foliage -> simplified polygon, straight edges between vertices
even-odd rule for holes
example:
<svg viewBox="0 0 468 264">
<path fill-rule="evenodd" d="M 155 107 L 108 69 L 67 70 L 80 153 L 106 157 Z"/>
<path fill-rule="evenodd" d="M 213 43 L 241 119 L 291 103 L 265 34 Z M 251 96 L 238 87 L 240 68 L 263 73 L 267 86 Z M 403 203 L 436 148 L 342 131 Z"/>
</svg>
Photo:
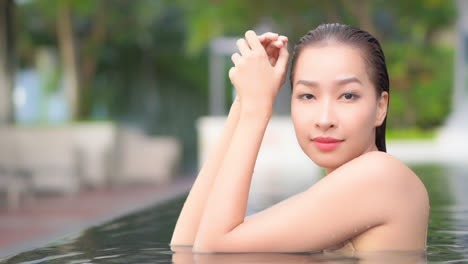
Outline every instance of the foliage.
<svg viewBox="0 0 468 264">
<path fill-rule="evenodd" d="M 439 31 L 448 27 L 452 26 L 456 18 L 455 1 L 439 0 L 418 0 L 408 1 L 399 0 L 395 1 L 386 1 L 381 3 L 389 8 L 387 9 L 393 14 L 395 30 L 394 36 L 401 40 L 420 43 L 419 44 L 433 41 L 435 34 Z"/>
<path fill-rule="evenodd" d="M 73 19 L 80 63 L 80 71 L 84 73 L 89 65 L 95 62 L 91 80 L 81 90 L 81 96 L 85 109 L 84 114 L 80 120 L 114 120 L 143 128 L 147 133 L 177 136 L 182 142 L 184 149 L 183 165 L 185 170 L 196 165 L 196 137 L 194 120 L 206 112 L 207 62 L 206 54 L 202 51 L 197 56 L 185 57 L 184 47 L 187 23 L 179 8 L 165 1 L 142 0 L 135 2 L 115 0 L 89 1 L 69 0 L 73 11 Z M 31 1 L 18 7 L 19 42 L 20 64 L 22 68 L 35 67 L 37 49 L 44 46 L 58 49 L 56 27 L 58 10 L 56 1 Z M 95 34 L 98 25 L 101 36 L 96 39 Z M 105 13 L 100 9 L 104 7 Z"/>
<path fill-rule="evenodd" d="M 81 82 L 81 94 L 83 109 L 81 120 L 116 120 L 144 128 L 148 133 L 177 135 L 184 143 L 184 164 L 195 164 L 196 142 L 195 122 L 196 118 L 207 113 L 208 89 L 208 43 L 216 36 L 241 36 L 248 29 L 261 25 L 288 36 L 292 44 L 308 31 L 320 23 L 335 22 L 357 25 L 377 35 L 385 51 L 391 80 L 391 101 L 388 124 L 390 129 L 431 129 L 441 124 L 450 110 L 453 69 L 453 47 L 444 47 L 439 44 L 437 34 L 453 25 L 456 16 L 453 0 L 419 0 L 409 1 L 358 0 L 354 1 L 334 0 L 295 1 L 287 4 L 278 0 L 260 0 L 256 1 L 240 0 L 141 0 L 137 1 L 117 0 L 32 0 L 18 6 L 18 51 L 21 68 L 34 66 L 36 49 L 41 46 L 58 47 L 57 36 L 58 11 L 65 4 L 71 8 L 80 64 Z"/>
<path fill-rule="evenodd" d="M 453 87 L 453 47 L 445 47 L 440 45 L 437 38 L 437 33 L 446 29 L 454 23 L 455 6 L 453 1 L 436 0 L 394 1 L 369 0 L 349 1 L 298 1 L 286 6 L 280 1 L 243 1 L 233 0 L 215 1 L 211 0 L 193 1 L 177 1 L 190 21 L 186 49 L 191 55 L 207 45 L 209 40 L 215 36 L 226 34 L 235 34 L 242 37 L 243 32 L 256 24 L 265 22 L 265 17 L 269 17 L 271 21 L 266 20 L 268 25 L 289 36 L 292 42 L 318 23 L 336 21 L 361 26 L 378 36 L 385 50 L 391 79 L 391 106 L 389 110 L 389 127 L 401 128 L 417 126 L 424 129 L 440 126 L 450 110 L 451 94 Z M 365 16 L 373 18 L 366 20 Z"/>
<path fill-rule="evenodd" d="M 433 129 L 429 130 L 424 130 L 420 128 L 416 127 L 410 127 L 412 128 L 396 129 L 387 129 L 386 134 L 386 139 L 388 140 L 401 139 L 433 139 L 436 135 L 436 130 Z"/>
<path fill-rule="evenodd" d="M 453 49 L 439 46 L 408 45 L 400 43 L 388 43 L 384 48 L 386 52 L 387 64 L 389 71 L 391 86 L 390 104 L 388 117 L 389 127 L 393 127 L 398 128 L 416 126 L 425 129 L 441 125 L 450 110 L 450 104 L 452 96 L 453 82 Z"/>
<path fill-rule="evenodd" d="M 187 49 L 188 54 L 196 54 L 206 46 L 209 41 L 215 37 L 225 35 L 238 35 L 242 36 L 245 31 L 253 28 L 259 23 L 265 22 L 274 24 L 278 27 L 273 29 L 290 34 L 295 29 L 301 32 L 305 32 L 304 26 L 309 27 L 313 23 L 319 23 L 320 13 L 315 6 L 320 5 L 324 5 L 325 1 L 310 1 L 300 0 L 296 1 L 291 5 L 285 5 L 283 1 L 273 1 L 261 0 L 257 1 L 239 0 L 220 0 L 222 1 L 208 0 L 193 1 L 187 0 L 177 0 L 177 4 L 181 7 L 190 23 L 188 25 Z"/>
</svg>

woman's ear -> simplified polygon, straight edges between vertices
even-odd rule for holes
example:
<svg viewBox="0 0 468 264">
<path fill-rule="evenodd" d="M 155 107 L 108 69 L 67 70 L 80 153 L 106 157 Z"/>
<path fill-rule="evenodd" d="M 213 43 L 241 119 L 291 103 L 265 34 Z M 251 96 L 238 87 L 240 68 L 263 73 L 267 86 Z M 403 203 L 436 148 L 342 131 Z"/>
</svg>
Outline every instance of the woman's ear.
<svg viewBox="0 0 468 264">
<path fill-rule="evenodd" d="M 377 106 L 376 117 L 376 121 L 375 126 L 377 127 L 381 125 L 385 119 L 387 112 L 388 107 L 389 95 L 387 91 L 383 91 L 378 99 Z"/>
</svg>

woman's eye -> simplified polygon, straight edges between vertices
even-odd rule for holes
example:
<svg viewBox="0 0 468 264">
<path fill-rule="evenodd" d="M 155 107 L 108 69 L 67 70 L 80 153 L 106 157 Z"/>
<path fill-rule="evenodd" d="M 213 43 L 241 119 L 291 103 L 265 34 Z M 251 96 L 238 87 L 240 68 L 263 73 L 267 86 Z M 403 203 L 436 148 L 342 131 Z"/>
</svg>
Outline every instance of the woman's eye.
<svg viewBox="0 0 468 264">
<path fill-rule="evenodd" d="M 343 99 L 347 100 L 351 100 L 359 98 L 359 96 L 355 94 L 351 93 L 344 93 L 342 96 Z"/>
<path fill-rule="evenodd" d="M 311 94 L 303 94 L 299 96 L 300 99 L 309 100 L 313 99 L 315 97 Z"/>
</svg>

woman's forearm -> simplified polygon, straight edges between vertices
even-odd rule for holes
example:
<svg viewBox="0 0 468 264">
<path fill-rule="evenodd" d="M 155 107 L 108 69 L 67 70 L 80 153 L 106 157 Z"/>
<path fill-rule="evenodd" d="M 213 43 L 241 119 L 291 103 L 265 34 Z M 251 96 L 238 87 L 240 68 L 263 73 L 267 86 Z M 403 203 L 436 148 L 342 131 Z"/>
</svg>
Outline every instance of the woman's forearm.
<svg viewBox="0 0 468 264">
<path fill-rule="evenodd" d="M 224 236 L 244 221 L 251 180 L 257 157 L 267 125 L 271 116 L 272 110 L 270 109 L 264 111 L 260 110 L 245 111 L 242 109 L 240 118 L 237 125 L 230 145 L 215 181 L 207 203 L 194 246 L 194 251 L 213 251 L 219 244 L 223 240 Z"/>
<path fill-rule="evenodd" d="M 198 175 L 184 204 L 172 236 L 171 245 L 193 245 L 205 207 L 207 199 L 211 191 L 212 185 L 223 161 L 231 140 L 233 134 L 238 122 L 240 114 L 240 103 L 237 98 L 232 105 L 226 122 L 219 138 L 218 138 L 214 148 L 209 155 Z"/>
</svg>

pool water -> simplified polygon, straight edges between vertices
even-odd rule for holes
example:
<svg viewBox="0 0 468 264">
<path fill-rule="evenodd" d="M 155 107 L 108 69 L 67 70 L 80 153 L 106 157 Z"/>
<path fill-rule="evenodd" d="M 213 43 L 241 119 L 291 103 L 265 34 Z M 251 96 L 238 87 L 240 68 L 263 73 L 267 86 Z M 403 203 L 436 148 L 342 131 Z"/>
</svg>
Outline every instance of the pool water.
<svg viewBox="0 0 468 264">
<path fill-rule="evenodd" d="M 411 166 L 424 182 L 429 192 L 431 203 L 431 211 L 428 236 L 428 247 L 426 252 L 370 252 L 365 255 L 361 254 L 345 255 L 347 254 L 309 252 L 293 254 L 271 253 L 219 254 L 192 254 L 190 248 L 177 247 L 175 254 L 168 246 L 174 226 L 186 195 L 131 215 L 125 216 L 105 224 L 87 229 L 73 237 L 68 237 L 32 251 L 24 252 L 0 261 L 0 263 L 22 263 L 26 264 L 47 263 L 196 263 L 448 263 L 468 263 L 468 167 L 449 165 L 426 164 L 428 165 Z"/>
</svg>

